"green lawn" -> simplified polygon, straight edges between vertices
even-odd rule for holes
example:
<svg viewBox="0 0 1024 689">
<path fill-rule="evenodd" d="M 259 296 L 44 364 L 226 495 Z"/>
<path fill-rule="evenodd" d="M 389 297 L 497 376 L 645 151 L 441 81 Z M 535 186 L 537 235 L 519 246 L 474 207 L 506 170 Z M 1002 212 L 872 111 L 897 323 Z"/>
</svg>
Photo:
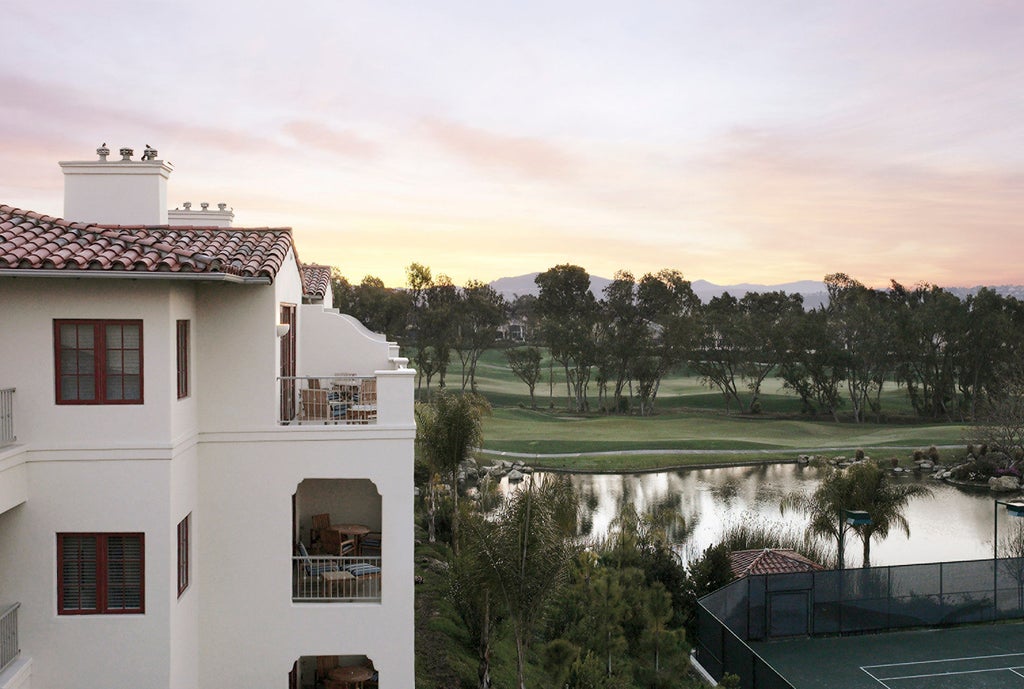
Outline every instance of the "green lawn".
<svg viewBox="0 0 1024 689">
<path fill-rule="evenodd" d="M 853 423 L 846 417 L 842 422 L 800 415 L 800 399 L 785 388 L 779 378 L 768 378 L 762 386 L 762 415 L 727 413 L 721 394 L 704 386 L 696 376 L 682 373 L 667 377 L 661 385 L 655 415 L 647 417 L 593 413 L 581 415 L 567 413 L 564 378 L 555 365 L 553 395 L 545 359 L 543 381 L 536 390 L 538 410 L 531 410 L 528 388 L 509 371 L 502 350 L 490 350 L 483 355 L 477 369 L 478 390 L 493 404 L 493 414 L 484 421 L 484 459 L 494 459 L 494 452 L 540 455 L 578 453 L 586 456 L 530 458 L 534 466 L 583 470 L 640 470 L 691 465 L 794 459 L 801 451 L 849 454 L 860 448 L 872 456 L 908 458 L 912 448 L 963 445 L 968 428 L 953 424 L 918 423 L 912 414 L 905 390 L 892 386 L 883 393 L 883 410 L 895 423 Z M 458 366 L 449 371 L 449 387 L 458 386 Z M 590 384 L 591 407 L 597 409 L 597 383 Z"/>
</svg>

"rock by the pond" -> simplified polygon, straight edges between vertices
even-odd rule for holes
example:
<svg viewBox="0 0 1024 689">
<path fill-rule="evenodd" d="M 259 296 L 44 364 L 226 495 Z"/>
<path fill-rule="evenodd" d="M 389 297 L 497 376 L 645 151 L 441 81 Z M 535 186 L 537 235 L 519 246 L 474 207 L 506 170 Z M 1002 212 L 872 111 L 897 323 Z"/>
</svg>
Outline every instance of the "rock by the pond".
<svg viewBox="0 0 1024 689">
<path fill-rule="evenodd" d="M 508 473 L 508 478 L 509 482 L 518 482 L 523 481 L 524 475 L 521 471 L 517 470 L 513 470 Z"/>
<path fill-rule="evenodd" d="M 990 489 L 994 492 L 1011 492 L 1019 490 L 1020 486 L 1017 478 L 1013 476 L 1002 476 L 998 477 L 990 477 L 988 484 Z"/>
</svg>

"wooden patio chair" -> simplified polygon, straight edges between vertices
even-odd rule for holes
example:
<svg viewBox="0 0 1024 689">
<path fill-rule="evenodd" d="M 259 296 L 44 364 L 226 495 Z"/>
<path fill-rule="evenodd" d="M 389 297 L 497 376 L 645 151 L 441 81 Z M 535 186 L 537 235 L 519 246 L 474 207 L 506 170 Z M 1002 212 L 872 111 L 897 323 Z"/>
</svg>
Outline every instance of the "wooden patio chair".
<svg viewBox="0 0 1024 689">
<path fill-rule="evenodd" d="M 310 546 L 312 551 L 316 553 L 320 553 L 322 549 L 322 543 L 323 531 L 330 527 L 330 516 L 328 512 L 321 514 L 316 514 L 311 516 L 312 525 L 310 531 Z"/>
</svg>

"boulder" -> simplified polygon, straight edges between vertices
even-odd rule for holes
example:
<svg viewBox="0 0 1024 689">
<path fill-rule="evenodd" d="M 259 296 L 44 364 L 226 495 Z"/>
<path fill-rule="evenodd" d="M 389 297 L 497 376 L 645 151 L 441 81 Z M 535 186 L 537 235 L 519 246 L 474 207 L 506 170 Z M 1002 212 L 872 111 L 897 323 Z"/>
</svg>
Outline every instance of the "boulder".
<svg viewBox="0 0 1024 689">
<path fill-rule="evenodd" d="M 524 475 L 521 471 L 517 470 L 513 470 L 508 473 L 508 478 L 509 482 L 514 483 L 522 481 L 524 477 Z"/>
<path fill-rule="evenodd" d="M 988 482 L 990 490 L 994 492 L 1013 492 L 1019 490 L 1020 486 L 1018 479 L 1013 476 L 1002 476 L 998 477 L 991 477 Z"/>
</svg>

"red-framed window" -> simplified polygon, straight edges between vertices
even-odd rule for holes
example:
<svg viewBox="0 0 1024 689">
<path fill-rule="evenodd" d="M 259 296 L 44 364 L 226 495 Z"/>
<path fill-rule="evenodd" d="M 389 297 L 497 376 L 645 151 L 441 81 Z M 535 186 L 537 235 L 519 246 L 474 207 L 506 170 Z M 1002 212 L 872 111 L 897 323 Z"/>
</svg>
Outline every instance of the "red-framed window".
<svg viewBox="0 0 1024 689">
<path fill-rule="evenodd" d="M 190 536 L 191 512 L 177 525 L 177 575 L 178 595 L 179 599 L 189 585 L 190 579 Z"/>
<path fill-rule="evenodd" d="M 62 615 L 125 614 L 144 614 L 144 533 L 57 533 L 58 613 Z"/>
<path fill-rule="evenodd" d="M 143 329 L 141 320 L 84 320 L 56 319 L 54 325 L 56 404 L 143 404 Z"/>
<path fill-rule="evenodd" d="M 187 398 L 190 393 L 190 320 L 176 320 L 176 361 L 177 395 L 178 399 Z"/>
</svg>

